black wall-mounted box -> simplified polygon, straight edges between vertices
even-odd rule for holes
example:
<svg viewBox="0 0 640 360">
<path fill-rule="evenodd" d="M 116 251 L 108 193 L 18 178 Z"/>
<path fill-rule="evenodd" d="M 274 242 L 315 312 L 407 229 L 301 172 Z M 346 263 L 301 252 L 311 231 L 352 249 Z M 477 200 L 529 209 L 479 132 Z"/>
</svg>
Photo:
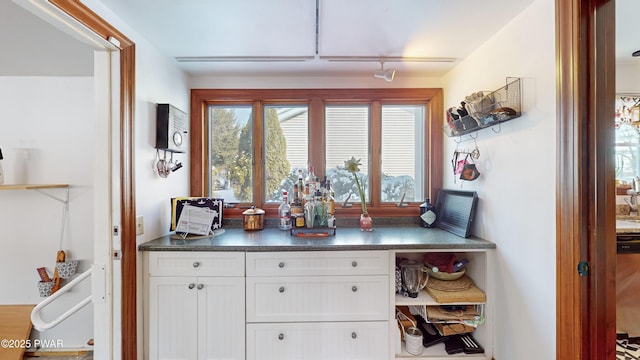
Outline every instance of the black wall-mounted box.
<svg viewBox="0 0 640 360">
<path fill-rule="evenodd" d="M 184 112 L 169 104 L 157 104 L 156 129 L 156 148 L 160 150 L 165 150 L 171 152 L 176 152 L 180 153 L 185 152 L 187 136 L 187 114 Z"/>
</svg>

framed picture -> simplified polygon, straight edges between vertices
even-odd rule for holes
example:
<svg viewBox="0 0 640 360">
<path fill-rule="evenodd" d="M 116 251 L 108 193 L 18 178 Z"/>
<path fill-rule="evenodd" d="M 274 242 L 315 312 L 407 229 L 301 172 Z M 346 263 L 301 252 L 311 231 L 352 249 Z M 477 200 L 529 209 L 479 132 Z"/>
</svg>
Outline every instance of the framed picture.
<svg viewBox="0 0 640 360">
<path fill-rule="evenodd" d="M 466 191 L 441 189 L 438 194 L 436 206 L 437 219 L 436 220 L 436 226 L 459 236 L 466 238 L 470 235 L 471 226 L 475 215 L 475 211 L 478 199 L 476 191 Z"/>
</svg>

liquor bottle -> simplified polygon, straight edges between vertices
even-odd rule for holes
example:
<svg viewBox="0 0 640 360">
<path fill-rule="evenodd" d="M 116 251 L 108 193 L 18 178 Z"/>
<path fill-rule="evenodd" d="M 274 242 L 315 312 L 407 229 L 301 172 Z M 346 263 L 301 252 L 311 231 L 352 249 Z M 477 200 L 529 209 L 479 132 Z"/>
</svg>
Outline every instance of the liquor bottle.
<svg viewBox="0 0 640 360">
<path fill-rule="evenodd" d="M 298 195 L 299 199 L 302 203 L 304 195 L 304 186 L 302 169 L 299 169 L 298 172 L 298 181 L 297 179 L 298 186 L 298 190 L 299 194 Z"/>
<path fill-rule="evenodd" d="M 309 184 L 305 184 L 304 187 L 304 191 L 302 199 L 302 203 L 303 207 L 309 202 L 312 200 L 311 191 L 310 189 L 311 185 Z"/>
<path fill-rule="evenodd" d="M 420 223 L 422 227 L 429 228 L 435 226 L 436 218 L 436 210 L 434 205 L 430 203 L 430 199 L 426 198 L 424 203 L 420 205 Z"/>
<path fill-rule="evenodd" d="M 330 194 L 327 201 L 329 206 L 328 207 L 328 212 L 330 216 L 333 216 L 335 213 L 335 201 L 334 192 L 330 190 Z"/>
<path fill-rule="evenodd" d="M 316 226 L 326 226 L 326 215 L 325 211 L 326 207 L 325 208 L 326 203 L 323 202 L 322 197 L 321 190 L 317 189 L 314 195 L 315 215 L 315 219 L 314 221 Z"/>
<path fill-rule="evenodd" d="M 307 176 L 304 181 L 306 185 L 304 186 L 309 185 L 310 189 L 311 199 L 315 193 L 315 187 L 316 177 L 314 173 L 314 169 L 312 165 L 309 165 L 309 170 Z"/>
<path fill-rule="evenodd" d="M 291 204 L 291 216 L 294 217 L 294 215 L 303 213 L 302 203 L 300 198 L 299 195 L 299 191 L 298 184 L 294 184 L 294 198 Z M 294 225 L 294 219 L 292 219 L 292 225 Z"/>
<path fill-rule="evenodd" d="M 294 184 L 293 193 L 293 198 L 292 205 L 296 203 L 299 199 L 299 191 L 298 184 L 296 183 Z"/>
<path fill-rule="evenodd" d="M 283 200 L 278 209 L 279 223 L 279 230 L 287 230 L 291 229 L 291 207 L 288 202 L 288 196 L 286 191 L 283 191 Z"/>
</svg>

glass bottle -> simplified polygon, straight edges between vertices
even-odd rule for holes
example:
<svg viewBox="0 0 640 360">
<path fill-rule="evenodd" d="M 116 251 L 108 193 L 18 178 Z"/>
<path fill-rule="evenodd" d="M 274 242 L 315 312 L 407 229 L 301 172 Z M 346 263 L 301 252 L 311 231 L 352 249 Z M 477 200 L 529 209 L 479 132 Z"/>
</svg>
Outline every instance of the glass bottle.
<svg viewBox="0 0 640 360">
<path fill-rule="evenodd" d="M 316 189 L 315 188 L 316 177 L 314 173 L 314 169 L 312 165 L 309 165 L 309 171 L 304 181 L 305 181 L 305 186 L 309 184 L 310 189 L 310 193 L 313 198 Z"/>
<path fill-rule="evenodd" d="M 288 202 L 288 195 L 286 191 L 283 191 L 283 200 L 278 209 L 279 223 L 279 230 L 287 230 L 291 229 L 291 207 Z"/>
<path fill-rule="evenodd" d="M 320 227 L 326 226 L 326 221 L 327 217 L 326 206 L 325 208 L 326 203 L 322 199 L 322 195 L 321 190 L 317 189 L 314 195 L 315 215 L 315 224 Z"/>
<path fill-rule="evenodd" d="M 435 206 L 430 203 L 430 199 L 426 198 L 424 203 L 420 205 L 420 223 L 422 227 L 429 228 L 435 226 L 436 218 Z"/>
<path fill-rule="evenodd" d="M 298 169 L 298 178 L 297 182 L 298 188 L 298 195 L 300 202 L 302 202 L 304 197 L 304 187 L 303 174 L 302 169 Z"/>
<path fill-rule="evenodd" d="M 327 199 L 328 207 L 328 213 L 331 217 L 332 216 L 335 214 L 335 196 L 333 191 L 330 191 L 329 194 L 328 201 Z"/>
</svg>

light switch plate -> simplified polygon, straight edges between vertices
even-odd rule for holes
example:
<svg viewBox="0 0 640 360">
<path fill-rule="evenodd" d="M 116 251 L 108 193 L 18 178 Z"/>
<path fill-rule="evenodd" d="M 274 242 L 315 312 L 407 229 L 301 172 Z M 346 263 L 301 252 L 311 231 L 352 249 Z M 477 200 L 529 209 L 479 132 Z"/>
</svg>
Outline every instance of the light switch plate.
<svg viewBox="0 0 640 360">
<path fill-rule="evenodd" d="M 144 234 L 144 227 L 143 216 L 139 216 L 137 217 L 136 218 L 136 235 L 140 235 Z"/>
</svg>

